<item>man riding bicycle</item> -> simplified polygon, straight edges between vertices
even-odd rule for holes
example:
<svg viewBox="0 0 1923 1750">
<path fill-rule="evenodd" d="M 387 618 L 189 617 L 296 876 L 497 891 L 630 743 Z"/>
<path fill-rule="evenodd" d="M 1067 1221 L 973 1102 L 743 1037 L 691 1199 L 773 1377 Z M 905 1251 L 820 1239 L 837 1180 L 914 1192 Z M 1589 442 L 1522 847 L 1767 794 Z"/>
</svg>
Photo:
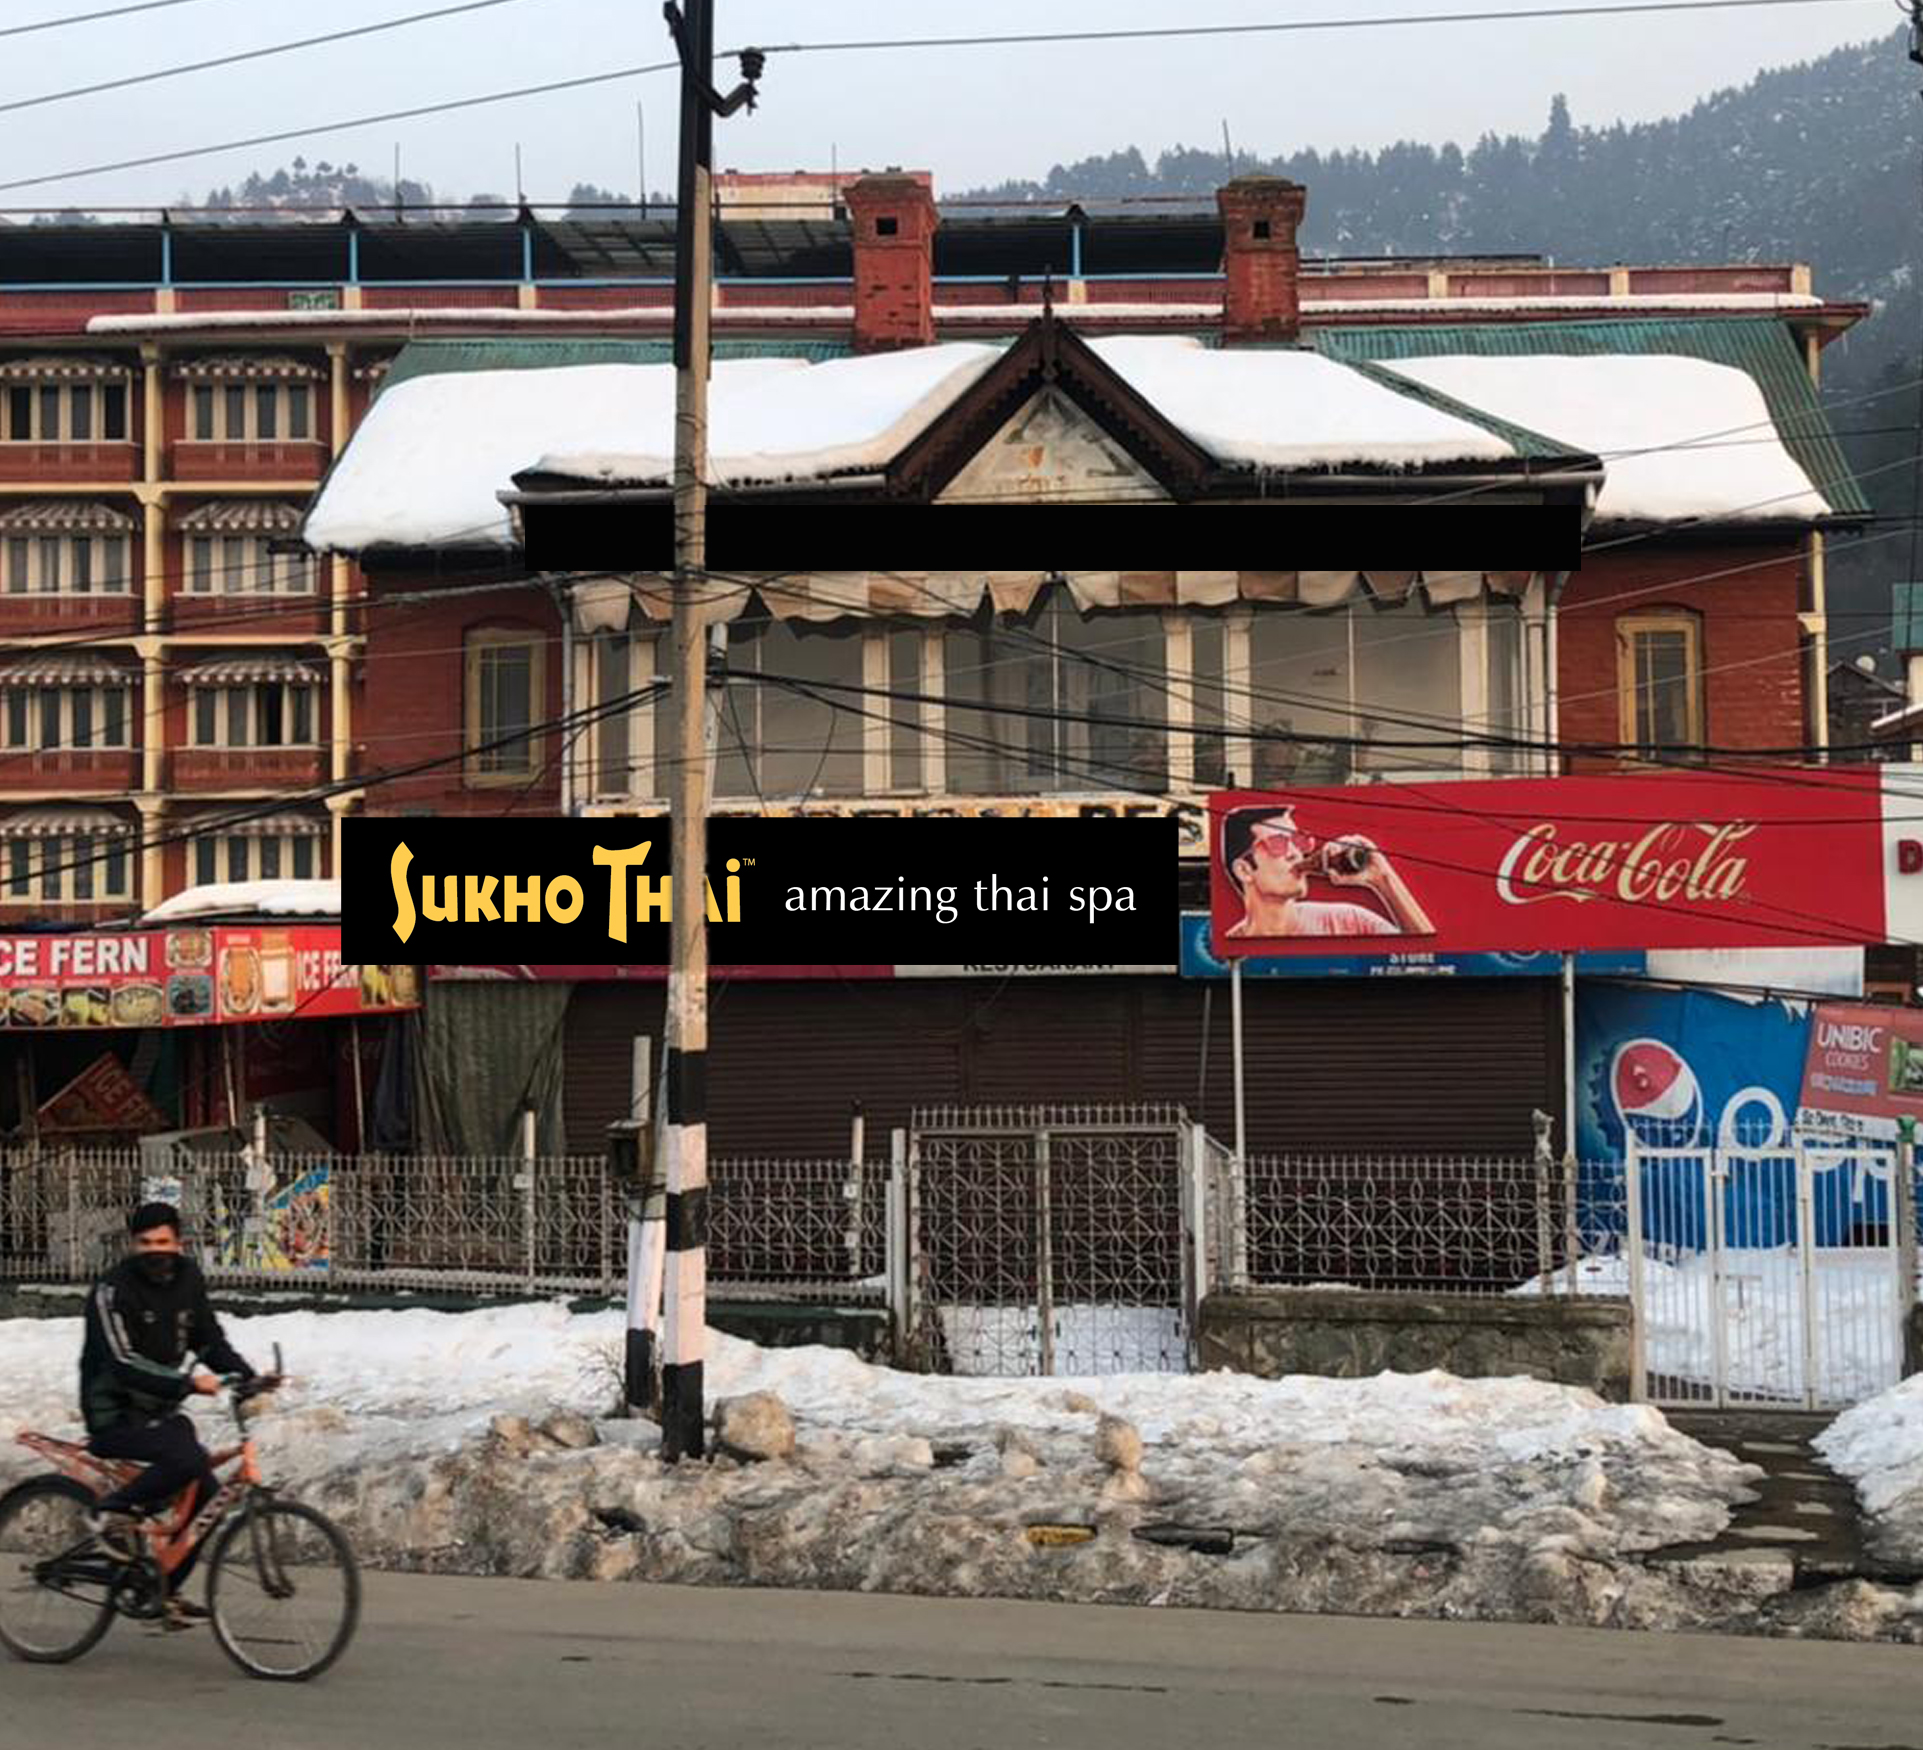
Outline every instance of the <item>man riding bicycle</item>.
<svg viewBox="0 0 1923 1750">
<path fill-rule="evenodd" d="M 215 1395 L 222 1385 L 215 1373 L 188 1366 L 189 1355 L 222 1374 L 254 1379 L 255 1371 L 228 1341 L 211 1307 L 204 1275 L 182 1249 L 180 1212 L 168 1203 L 148 1202 L 129 1217 L 131 1252 L 93 1286 L 86 1305 L 84 1346 L 80 1364 L 81 1406 L 92 1452 L 105 1458 L 143 1463 L 146 1468 L 129 1483 L 100 1500 L 92 1526 L 103 1550 L 120 1561 L 138 1560 L 140 1517 L 196 1483 L 193 1512 L 210 1500 L 219 1486 L 206 1451 L 181 1406 L 194 1394 Z M 205 1613 L 176 1599 L 176 1615 L 198 1617 Z M 176 1588 L 187 1577 L 185 1567 L 175 1577 Z"/>
</svg>

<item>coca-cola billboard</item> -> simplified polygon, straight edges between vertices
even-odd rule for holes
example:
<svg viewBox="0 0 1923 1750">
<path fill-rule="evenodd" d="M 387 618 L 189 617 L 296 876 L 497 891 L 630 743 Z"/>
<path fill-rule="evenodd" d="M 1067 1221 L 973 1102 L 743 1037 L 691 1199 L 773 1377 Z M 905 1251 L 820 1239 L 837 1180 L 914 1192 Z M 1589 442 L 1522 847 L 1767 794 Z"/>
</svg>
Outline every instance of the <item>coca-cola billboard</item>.
<svg viewBox="0 0 1923 1750">
<path fill-rule="evenodd" d="M 1874 771 L 1784 769 L 1379 785 L 1310 790 L 1220 793 L 1211 797 L 1211 940 L 1216 954 L 1229 957 L 1343 953 L 1471 952 L 1856 945 L 1886 940 L 1895 860 L 1885 830 L 1881 775 Z"/>
</svg>

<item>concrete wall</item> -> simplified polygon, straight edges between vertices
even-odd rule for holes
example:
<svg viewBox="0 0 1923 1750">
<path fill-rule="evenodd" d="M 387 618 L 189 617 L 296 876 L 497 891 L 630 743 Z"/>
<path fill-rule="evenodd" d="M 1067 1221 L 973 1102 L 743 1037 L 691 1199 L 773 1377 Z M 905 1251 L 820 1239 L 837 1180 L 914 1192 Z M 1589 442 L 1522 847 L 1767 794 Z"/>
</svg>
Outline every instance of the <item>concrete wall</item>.
<svg viewBox="0 0 1923 1750">
<path fill-rule="evenodd" d="M 1201 1368 L 1228 1368 L 1271 1379 L 1295 1373 L 1347 1378 L 1441 1369 L 1463 1377 L 1523 1376 L 1586 1387 L 1618 1402 L 1629 1399 L 1631 1382 L 1631 1311 L 1627 1301 L 1589 1298 L 1489 1300 L 1357 1291 L 1271 1289 L 1209 1296 L 1200 1309 L 1198 1341 Z"/>
</svg>

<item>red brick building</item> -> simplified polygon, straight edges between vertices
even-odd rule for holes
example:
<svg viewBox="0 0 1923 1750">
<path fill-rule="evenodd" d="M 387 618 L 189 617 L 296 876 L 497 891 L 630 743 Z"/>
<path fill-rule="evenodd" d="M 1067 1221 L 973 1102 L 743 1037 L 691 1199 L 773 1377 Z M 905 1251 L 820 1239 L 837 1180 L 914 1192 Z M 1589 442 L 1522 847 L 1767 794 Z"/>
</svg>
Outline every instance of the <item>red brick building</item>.
<svg viewBox="0 0 1923 1750">
<path fill-rule="evenodd" d="M 646 725 L 464 753 L 651 673 L 647 642 L 571 637 L 557 599 L 514 578 L 512 552 L 381 567 L 377 602 L 357 564 L 292 552 L 302 512 L 409 340 L 567 343 L 586 361 L 602 341 L 667 350 L 673 223 L 522 216 L 505 223 L 339 216 L 303 222 L 12 227 L 0 239 L 0 920 L 110 917 L 140 910 L 193 879 L 332 873 L 339 816 L 361 807 L 534 814 L 635 792 Z M 809 206 L 761 178 L 724 191 L 714 329 L 721 356 L 815 358 L 960 340 L 1007 342 L 1034 317 L 1050 279 L 1059 315 L 1083 334 L 1196 334 L 1237 344 L 1300 341 L 1380 366 L 1537 350 L 1574 358 L 1630 352 L 1732 365 L 1755 381 L 1783 446 L 1840 517 L 1862 510 L 1810 396 L 1818 353 L 1863 311 L 1815 296 L 1805 267 L 1567 269 L 1535 260 L 1301 261 L 1295 244 L 1303 191 L 1241 184 L 1210 205 L 941 210 L 924 177 L 809 182 Z M 1821 518 L 1802 513 L 1678 524 L 1600 519 L 1585 567 L 1565 584 L 1533 676 L 1553 670 L 1562 737 L 1593 744 L 1779 746 L 1823 738 Z M 1194 788 L 1255 757 L 1234 729 L 1255 727 L 1262 653 L 1234 626 L 1189 661 L 1216 665 L 1225 721 L 1174 726 L 1170 785 Z M 864 743 L 822 781 L 918 794 L 931 777 Z M 869 677 L 906 658 L 879 643 L 859 656 Z M 1382 585 L 1354 573 L 1356 601 L 1377 600 Z"/>
</svg>

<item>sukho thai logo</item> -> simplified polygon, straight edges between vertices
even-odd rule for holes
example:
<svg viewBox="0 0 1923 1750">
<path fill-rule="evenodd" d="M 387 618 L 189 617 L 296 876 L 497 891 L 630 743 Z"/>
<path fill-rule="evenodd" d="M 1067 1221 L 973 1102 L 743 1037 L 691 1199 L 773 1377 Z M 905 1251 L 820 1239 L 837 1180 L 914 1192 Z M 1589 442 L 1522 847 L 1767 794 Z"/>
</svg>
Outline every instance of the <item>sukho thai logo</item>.
<svg viewBox="0 0 1923 1750">
<path fill-rule="evenodd" d="M 1755 822 L 1728 822 L 1717 825 L 1680 822 L 1653 823 L 1638 839 L 1565 840 L 1557 823 L 1543 822 L 1520 833 L 1503 856 L 1497 874 L 1497 893 L 1506 904 L 1520 906 L 1558 899 L 1581 903 L 1604 897 L 1632 904 L 1688 902 L 1727 903 L 1743 896 L 1751 863 L 1735 849 L 1757 829 Z"/>
</svg>

